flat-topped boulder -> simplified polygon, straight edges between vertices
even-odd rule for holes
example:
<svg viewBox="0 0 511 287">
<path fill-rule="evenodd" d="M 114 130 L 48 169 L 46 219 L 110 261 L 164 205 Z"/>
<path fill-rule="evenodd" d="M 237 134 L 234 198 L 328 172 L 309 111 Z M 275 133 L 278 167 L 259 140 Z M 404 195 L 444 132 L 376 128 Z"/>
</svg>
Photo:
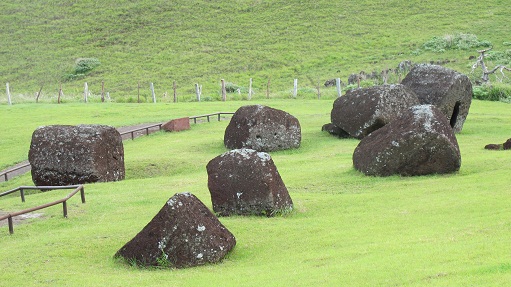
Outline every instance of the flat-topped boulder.
<svg viewBox="0 0 511 287">
<path fill-rule="evenodd" d="M 410 107 L 419 104 L 417 96 L 409 89 L 402 85 L 383 85 L 367 88 L 361 88 L 348 91 L 344 96 L 337 98 L 334 102 L 331 112 L 331 120 L 332 124 L 347 132 L 350 136 L 360 139 L 366 136 L 372 132 L 384 126 L 400 115 Z"/>
<path fill-rule="evenodd" d="M 472 85 L 469 78 L 465 75 L 439 65 L 420 64 L 413 66 L 411 70 L 402 81 L 402 84 L 408 87 L 416 93 L 419 99 L 420 104 L 431 104 L 436 106 L 447 118 L 455 133 L 461 132 L 464 123 L 468 115 L 473 94 Z"/>
<path fill-rule="evenodd" d="M 458 143 L 447 119 L 439 109 L 432 105 L 419 105 L 411 108 L 405 113 L 387 125 L 375 131 L 360 141 L 353 154 L 353 163 L 355 168 L 367 175 L 380 176 L 400 175 L 407 176 L 452 173 L 458 171 L 461 165 L 461 158 Z"/>
<path fill-rule="evenodd" d="M 118 250 L 114 257 L 122 257 L 128 262 L 135 263 L 140 266 L 159 266 L 173 268 L 182 268 L 220 262 L 235 246 L 236 240 L 232 233 L 223 226 L 218 219 L 197 197 L 189 193 L 178 193 L 169 199 L 158 213 L 135 237 Z"/>
<path fill-rule="evenodd" d="M 34 184 L 38 186 L 57 186 L 122 180 L 125 176 L 124 155 L 123 143 L 120 133 L 113 127 L 102 125 L 79 125 L 75 126 L 65 125 L 52 125 L 40 127 L 33 132 L 29 153 L 29 161 L 32 167 L 31 171 Z"/>
<path fill-rule="evenodd" d="M 238 215 L 258 215 L 271 216 L 292 210 L 293 204 L 286 187 L 270 155 L 264 152 L 260 152 L 250 149 L 236 149 L 225 153 L 213 159 L 207 164 L 208 182 L 208 186 L 211 196 L 214 212 L 221 216 Z"/>
<path fill-rule="evenodd" d="M 239 108 L 232 117 L 229 124 L 225 130 L 224 141 L 225 146 L 230 149 L 237 149 L 246 148 L 265 152 L 295 148 L 299 148 L 301 141 L 301 128 L 297 118 L 284 111 L 261 105 L 247 105 Z"/>
</svg>

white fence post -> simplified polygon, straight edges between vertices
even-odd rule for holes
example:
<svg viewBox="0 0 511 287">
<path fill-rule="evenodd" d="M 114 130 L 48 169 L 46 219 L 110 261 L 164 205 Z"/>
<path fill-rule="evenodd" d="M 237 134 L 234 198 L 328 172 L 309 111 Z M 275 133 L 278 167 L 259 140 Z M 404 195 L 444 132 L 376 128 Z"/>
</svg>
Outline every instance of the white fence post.
<svg viewBox="0 0 511 287">
<path fill-rule="evenodd" d="M 294 79 L 294 84 L 293 97 L 296 98 L 297 96 L 298 83 L 298 79 Z"/>
<path fill-rule="evenodd" d="M 154 90 L 154 86 L 153 83 L 150 83 L 150 87 L 152 95 L 153 103 L 156 103 L 156 98 Z"/>
<path fill-rule="evenodd" d="M 198 85 L 200 84 L 196 83 L 195 86 L 196 91 L 197 101 L 200 102 L 201 92 L 202 87 Z"/>
<path fill-rule="evenodd" d="M 221 79 L 221 87 L 222 101 L 226 101 L 226 91 L 225 80 L 223 79 Z"/>
<path fill-rule="evenodd" d="M 88 101 L 88 92 L 89 94 L 88 86 L 87 82 L 85 82 L 84 87 L 84 102 L 87 103 Z"/>
<path fill-rule="evenodd" d="M 9 85 L 9 83 L 6 83 L 6 89 L 8 101 L 8 105 L 12 105 L 11 98 L 10 90 Z"/>
<path fill-rule="evenodd" d="M 252 89 L 252 82 L 253 82 L 252 78 L 250 78 L 249 85 L 248 100 L 251 100 L 253 92 Z"/>
<path fill-rule="evenodd" d="M 338 97 L 341 97 L 341 89 L 340 78 L 336 78 L 336 86 Z"/>
</svg>

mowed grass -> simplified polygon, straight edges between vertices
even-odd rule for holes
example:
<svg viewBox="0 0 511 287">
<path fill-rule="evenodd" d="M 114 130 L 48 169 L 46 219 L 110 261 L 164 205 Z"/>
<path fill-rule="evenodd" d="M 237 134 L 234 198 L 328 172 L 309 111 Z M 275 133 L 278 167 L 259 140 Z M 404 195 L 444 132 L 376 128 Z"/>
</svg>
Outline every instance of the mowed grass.
<svg viewBox="0 0 511 287">
<path fill-rule="evenodd" d="M 320 131 L 321 125 L 329 121 L 332 101 L 269 100 L 261 103 L 288 111 L 299 119 L 302 126 L 302 146 L 298 149 L 270 153 L 295 203 L 295 210 L 286 216 L 273 218 L 251 217 L 221 217 L 221 221 L 236 237 L 237 245 L 224 261 L 218 264 L 186 269 L 139 269 L 114 260 L 112 255 L 146 225 L 172 195 L 178 192 L 192 192 L 211 209 L 205 166 L 208 161 L 227 150 L 223 145 L 223 133 L 228 121 L 196 124 L 190 130 L 178 133 L 159 133 L 125 142 L 126 181 L 85 185 L 87 204 L 81 204 L 78 196 L 70 201 L 69 218 L 62 218 L 61 206 L 44 209 L 43 217 L 15 226 L 15 233 L 10 236 L 6 225 L 0 229 L 0 286 L 340 286 L 505 286 L 511 279 L 511 209 L 509 202 L 511 191 L 510 162 L 511 154 L 507 151 L 487 151 L 482 148 L 488 143 L 501 143 L 511 136 L 511 111 L 508 104 L 474 101 L 462 133 L 457 135 L 462 155 L 462 168 L 457 174 L 415 177 L 367 177 L 353 169 L 351 158 L 358 139 L 338 139 Z M 1 109 L 14 115 L 25 114 L 16 121 L 4 121 L 0 132 L 18 130 L 18 145 L 8 151 L 20 157 L 27 153 L 31 134 L 36 123 L 108 123 L 118 125 L 160 121 L 180 116 L 234 109 L 248 102 L 124 105 L 69 105 L 72 116 L 62 114 L 57 105 L 44 110 L 38 105 L 18 105 Z M 68 191 L 28 194 L 26 204 L 13 196 L 0 198 L 0 210 L 17 210 L 59 198 Z M 33 184 L 27 174 L 12 181 L 0 183 L 2 190 Z M 15 163 L 15 158 L 2 153 L 2 162 Z M 48 120 L 41 120 L 43 110 Z M 2 150 L 8 146 L 1 142 Z"/>
</svg>

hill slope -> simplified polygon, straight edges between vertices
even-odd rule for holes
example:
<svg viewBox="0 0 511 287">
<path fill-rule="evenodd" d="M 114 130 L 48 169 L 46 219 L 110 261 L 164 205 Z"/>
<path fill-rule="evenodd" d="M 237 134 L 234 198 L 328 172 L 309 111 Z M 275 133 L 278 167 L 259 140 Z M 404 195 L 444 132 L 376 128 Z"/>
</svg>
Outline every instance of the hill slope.
<svg viewBox="0 0 511 287">
<path fill-rule="evenodd" d="M 431 37 L 461 32 L 474 34 L 502 49 L 502 43 L 509 40 L 506 25 L 509 14 L 506 1 L 406 1 L 402 0 L 388 1 L 363 0 L 359 1 L 266 1 L 262 0 L 206 1 L 185 0 L 167 1 L 146 0 L 142 1 L 112 1 L 22 0 L 18 1 L 9 0 L 0 2 L 0 36 L 4 39 L 0 48 L 0 79 L 2 83 L 10 82 L 13 93 L 34 94 L 42 85 L 45 93 L 56 93 L 60 82 L 73 71 L 74 61 L 79 58 L 97 58 L 102 64 L 87 75 L 63 83 L 64 93 L 77 94 L 83 90 L 84 82 L 88 82 L 91 90 L 99 92 L 101 80 L 114 98 L 137 94 L 137 83 L 141 84 L 143 94 L 147 95 L 149 83 L 154 81 L 158 95 L 172 90 L 172 82 L 176 80 L 180 95 L 193 94 L 195 83 L 202 83 L 204 95 L 217 96 L 220 78 L 247 87 L 249 77 L 254 78 L 254 85 L 260 95 L 265 93 L 267 81 L 271 78 L 271 91 L 290 91 L 294 78 L 298 78 L 301 86 L 313 86 L 328 79 L 339 77 L 345 82 L 348 75 L 362 70 L 373 71 L 396 66 L 400 61 L 408 59 L 416 62 L 444 59 L 455 61 L 450 66 L 465 72 L 469 71 L 468 55 L 475 55 L 474 51 L 411 54 Z"/>
</svg>

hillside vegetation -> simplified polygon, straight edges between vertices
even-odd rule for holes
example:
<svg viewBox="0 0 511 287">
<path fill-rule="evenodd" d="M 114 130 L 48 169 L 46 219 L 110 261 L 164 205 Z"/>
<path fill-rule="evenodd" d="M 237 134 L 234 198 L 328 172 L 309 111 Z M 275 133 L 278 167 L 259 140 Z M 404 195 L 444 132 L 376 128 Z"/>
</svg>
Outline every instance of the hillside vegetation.
<svg viewBox="0 0 511 287">
<path fill-rule="evenodd" d="M 41 100 L 54 99 L 61 82 L 64 94 L 68 99 L 80 95 L 86 81 L 94 95 L 100 94 L 102 80 L 106 90 L 115 101 L 133 101 L 138 95 L 138 83 L 143 101 L 150 101 L 149 83 L 154 83 L 158 99 L 166 92 L 171 96 L 173 80 L 177 82 L 179 99 L 187 101 L 193 99 L 195 82 L 203 86 L 203 98 L 219 99 L 220 78 L 239 87 L 245 92 L 250 78 L 254 78 L 255 97 L 265 97 L 268 79 L 272 97 L 290 97 L 294 78 L 299 80 L 300 96 L 314 98 L 316 84 L 338 77 L 345 83 L 348 75 L 362 70 L 369 72 L 396 67 L 400 61 L 409 60 L 414 62 L 449 61 L 446 65 L 467 74 L 473 61 L 468 56 L 477 56 L 475 49 L 438 51 L 422 49 L 423 45 L 433 38 L 465 33 L 477 36 L 479 40 L 491 43 L 496 50 L 503 51 L 511 40 L 508 33 L 509 9 L 507 1 L 414 1 L 396 0 L 388 1 L 360 0 L 356 1 L 240 0 L 231 1 L 159 0 L 130 1 L 62 0 L 7 0 L 0 3 L 0 35 L 3 40 L 0 49 L 0 82 L 9 84 L 17 102 L 33 100 L 35 93 L 43 86 Z M 78 72 L 74 64 L 80 58 L 95 59 L 100 64 L 87 73 Z M 0 104 L 7 100 L 2 95 Z"/>
</svg>

